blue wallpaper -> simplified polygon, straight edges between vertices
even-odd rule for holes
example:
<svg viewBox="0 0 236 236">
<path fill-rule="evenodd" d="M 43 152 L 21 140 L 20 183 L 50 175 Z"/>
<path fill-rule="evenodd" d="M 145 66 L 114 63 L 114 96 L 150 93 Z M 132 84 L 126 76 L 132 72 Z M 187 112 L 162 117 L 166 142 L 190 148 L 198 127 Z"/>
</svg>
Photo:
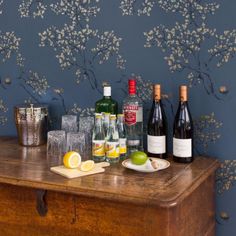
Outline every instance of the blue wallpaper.
<svg viewBox="0 0 236 236">
<path fill-rule="evenodd" d="M 169 141 L 171 145 L 171 133 L 173 118 L 178 102 L 178 86 L 183 83 L 188 85 L 190 89 L 190 103 L 195 125 L 195 153 L 217 157 L 222 163 L 216 177 L 217 197 L 217 236 L 228 236 L 235 235 L 236 205 L 234 201 L 236 190 L 234 186 L 236 179 L 236 154 L 233 138 L 236 132 L 235 119 L 236 84 L 234 76 L 236 69 L 236 61 L 234 57 L 236 52 L 236 0 L 75 0 L 18 0 L 14 1 L 0 0 L 0 135 L 16 135 L 13 116 L 13 105 L 28 102 L 44 102 L 50 104 L 52 124 L 55 128 L 59 125 L 60 116 L 65 113 L 83 115 L 92 114 L 95 101 L 101 97 L 102 85 L 106 83 L 111 83 L 113 97 L 121 103 L 127 92 L 127 79 L 131 76 L 135 76 L 138 81 L 138 95 L 142 98 L 146 111 L 150 108 L 151 89 L 150 85 L 155 82 L 161 83 L 164 91 L 163 98 L 169 121 Z"/>
</svg>

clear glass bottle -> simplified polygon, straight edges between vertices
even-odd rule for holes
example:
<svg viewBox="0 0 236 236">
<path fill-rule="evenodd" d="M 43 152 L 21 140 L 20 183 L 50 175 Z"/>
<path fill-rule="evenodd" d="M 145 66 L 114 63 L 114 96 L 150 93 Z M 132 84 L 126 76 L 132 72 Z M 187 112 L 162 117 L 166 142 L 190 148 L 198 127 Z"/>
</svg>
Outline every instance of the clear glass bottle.
<svg viewBox="0 0 236 236">
<path fill-rule="evenodd" d="M 103 123 L 105 135 L 105 140 L 107 137 L 109 127 L 110 119 L 110 113 L 106 112 L 105 112 L 102 113 L 103 119 Z"/>
<path fill-rule="evenodd" d="M 97 114 L 95 118 L 95 125 L 93 130 L 92 139 L 92 156 L 94 161 L 97 162 L 101 162 L 105 160 L 105 135 L 104 128 L 102 122 L 102 115 Z"/>
<path fill-rule="evenodd" d="M 107 137 L 105 149 L 106 151 L 106 161 L 111 163 L 115 163 L 119 162 L 120 155 L 119 146 L 119 135 L 117 126 L 116 121 L 116 116 L 114 115 L 110 115 L 110 123 Z"/>
<path fill-rule="evenodd" d="M 107 86 L 106 84 L 103 89 L 103 98 L 96 102 L 95 107 L 95 112 L 100 113 L 104 112 L 112 114 L 117 114 L 118 108 L 118 103 L 114 100 L 111 97 L 111 86 Z"/>
<path fill-rule="evenodd" d="M 117 119 L 117 126 L 119 134 L 119 140 L 120 156 L 120 160 L 123 160 L 127 158 L 127 137 L 126 130 L 124 122 L 124 114 L 118 114 Z"/>
<path fill-rule="evenodd" d="M 136 80 L 134 79 L 130 79 L 129 82 L 129 94 L 127 98 L 123 101 L 123 110 L 127 135 L 127 140 L 128 152 L 129 154 L 133 152 L 138 150 L 141 151 L 143 150 L 143 107 L 141 99 L 136 95 Z"/>
</svg>

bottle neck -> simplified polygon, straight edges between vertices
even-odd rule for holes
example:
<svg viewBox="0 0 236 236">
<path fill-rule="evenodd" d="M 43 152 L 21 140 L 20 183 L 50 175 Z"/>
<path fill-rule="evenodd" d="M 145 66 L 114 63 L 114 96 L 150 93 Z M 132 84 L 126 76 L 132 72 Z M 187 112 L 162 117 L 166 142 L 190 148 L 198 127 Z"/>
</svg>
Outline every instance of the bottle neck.
<svg viewBox="0 0 236 236">
<path fill-rule="evenodd" d="M 96 118 L 95 122 L 95 126 L 99 127 L 102 126 L 102 119 L 100 118 Z"/>
<path fill-rule="evenodd" d="M 111 99 L 111 96 L 107 96 L 105 95 L 104 94 L 103 99 Z"/>
<path fill-rule="evenodd" d="M 116 122 L 116 121 L 117 120 L 114 119 L 110 120 L 110 126 L 113 127 L 115 126 Z"/>
<path fill-rule="evenodd" d="M 135 97 L 136 95 L 136 93 L 129 93 L 130 98 L 131 97 Z"/>
</svg>

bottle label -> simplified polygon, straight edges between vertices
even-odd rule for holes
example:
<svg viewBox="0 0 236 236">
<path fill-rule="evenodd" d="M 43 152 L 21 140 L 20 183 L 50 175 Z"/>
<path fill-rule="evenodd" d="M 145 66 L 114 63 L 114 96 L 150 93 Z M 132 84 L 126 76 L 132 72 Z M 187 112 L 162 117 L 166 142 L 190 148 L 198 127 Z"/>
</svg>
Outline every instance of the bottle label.
<svg viewBox="0 0 236 236">
<path fill-rule="evenodd" d="M 97 157 L 102 156 L 100 157 L 104 156 L 105 156 L 105 140 L 93 140 L 92 145 L 92 155 L 95 156 L 99 156 Z"/>
<path fill-rule="evenodd" d="M 120 154 L 126 154 L 127 152 L 127 139 L 125 138 L 120 138 L 119 140 L 119 144 Z"/>
<path fill-rule="evenodd" d="M 161 154 L 166 153 L 166 136 L 154 136 L 148 135 L 147 142 L 147 148 L 149 153 L 157 154 Z"/>
<path fill-rule="evenodd" d="M 142 122 L 143 120 L 143 110 L 141 106 L 133 105 L 128 105 L 124 107 L 124 114 L 125 120 L 125 124 L 131 126 L 131 125 L 135 125 L 137 121 L 138 122 Z"/>
<path fill-rule="evenodd" d="M 192 155 L 192 139 L 183 139 L 173 138 L 173 155 L 179 157 L 185 158 L 187 157 L 191 157 Z"/>
<path fill-rule="evenodd" d="M 118 158 L 120 154 L 119 146 L 119 142 L 106 142 L 106 157 L 111 158 Z"/>
</svg>

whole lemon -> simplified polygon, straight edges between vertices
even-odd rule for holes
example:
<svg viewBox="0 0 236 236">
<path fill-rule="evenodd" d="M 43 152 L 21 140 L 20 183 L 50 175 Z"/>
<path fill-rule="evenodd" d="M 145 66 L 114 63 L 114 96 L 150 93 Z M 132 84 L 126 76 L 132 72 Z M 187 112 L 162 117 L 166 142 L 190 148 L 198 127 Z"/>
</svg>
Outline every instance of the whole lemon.
<svg viewBox="0 0 236 236">
<path fill-rule="evenodd" d="M 148 158 L 147 154 L 141 151 L 137 151 L 133 152 L 130 156 L 131 162 L 136 165 L 141 165 L 145 164 L 145 163 L 148 159 Z"/>
</svg>

